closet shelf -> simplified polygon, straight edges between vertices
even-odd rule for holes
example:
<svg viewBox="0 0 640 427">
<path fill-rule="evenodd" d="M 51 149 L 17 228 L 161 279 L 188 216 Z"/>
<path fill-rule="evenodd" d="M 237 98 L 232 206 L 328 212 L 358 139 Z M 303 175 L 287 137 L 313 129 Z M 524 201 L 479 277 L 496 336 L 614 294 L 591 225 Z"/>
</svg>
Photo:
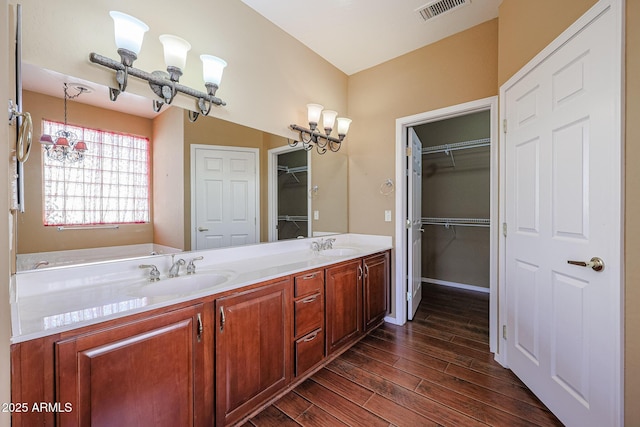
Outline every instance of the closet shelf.
<svg viewBox="0 0 640 427">
<path fill-rule="evenodd" d="M 441 225 L 447 228 L 451 226 L 460 226 L 483 227 L 490 227 L 490 219 L 482 218 L 446 218 L 426 217 L 422 217 L 422 225 Z"/>
<path fill-rule="evenodd" d="M 490 138 L 484 138 L 475 140 L 465 141 L 448 144 L 441 145 L 428 147 L 422 149 L 422 155 L 428 154 L 443 153 L 448 154 L 452 151 L 467 149 L 490 146 Z"/>
</svg>

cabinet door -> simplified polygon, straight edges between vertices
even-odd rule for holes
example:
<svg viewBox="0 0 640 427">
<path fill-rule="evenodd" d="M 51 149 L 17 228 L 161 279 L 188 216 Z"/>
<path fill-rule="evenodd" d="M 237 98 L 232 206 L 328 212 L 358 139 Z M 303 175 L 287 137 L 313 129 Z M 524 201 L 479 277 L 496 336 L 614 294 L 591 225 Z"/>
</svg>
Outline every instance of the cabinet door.
<svg viewBox="0 0 640 427">
<path fill-rule="evenodd" d="M 55 343 L 56 361 L 55 378 L 58 402 L 62 403 L 62 410 L 71 409 L 59 414 L 58 426 L 177 426 L 210 425 L 213 421 L 202 398 L 204 389 L 204 344 L 202 340 L 202 305 L 197 305 L 121 326 L 95 332 Z"/>
<path fill-rule="evenodd" d="M 292 290 L 291 279 L 283 280 L 245 292 L 216 300 L 217 329 L 216 334 L 216 425 L 227 425 L 237 421 L 289 384 L 291 376 L 291 320 Z"/>
<path fill-rule="evenodd" d="M 378 254 L 364 258 L 363 262 L 364 274 L 364 311 L 365 331 L 378 324 L 388 312 L 388 299 L 390 280 L 390 271 L 389 252 Z"/>
<path fill-rule="evenodd" d="M 362 305 L 362 268 L 360 259 L 331 267 L 326 269 L 325 275 L 326 281 L 326 335 L 327 355 L 355 339 L 362 334 L 363 328 Z"/>
</svg>

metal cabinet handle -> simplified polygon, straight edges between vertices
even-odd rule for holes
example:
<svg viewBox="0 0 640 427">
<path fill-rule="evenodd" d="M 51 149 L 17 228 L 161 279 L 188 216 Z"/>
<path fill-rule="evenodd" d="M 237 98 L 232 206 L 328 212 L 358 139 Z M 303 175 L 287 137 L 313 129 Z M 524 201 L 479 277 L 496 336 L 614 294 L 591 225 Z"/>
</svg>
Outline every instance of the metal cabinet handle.
<svg viewBox="0 0 640 427">
<path fill-rule="evenodd" d="M 224 329 L 224 327 L 226 320 L 224 311 L 224 307 L 220 307 L 220 332 L 222 333 Z"/>
<path fill-rule="evenodd" d="M 317 275 L 319 273 L 315 273 L 307 275 L 301 277 L 301 279 L 305 280 L 314 279 Z"/>
<path fill-rule="evenodd" d="M 203 324 L 201 316 L 201 313 L 197 313 L 197 341 L 200 342 L 201 342 L 203 331 Z"/>
<path fill-rule="evenodd" d="M 316 300 L 320 294 L 318 293 L 301 300 L 301 302 L 304 304 L 310 303 Z"/>
<path fill-rule="evenodd" d="M 579 261 L 568 260 L 567 263 L 573 265 L 583 267 L 587 267 L 591 268 L 595 271 L 599 272 L 603 270 L 605 266 L 604 262 L 601 258 L 597 257 L 592 257 L 590 261 L 589 262 Z"/>
<path fill-rule="evenodd" d="M 363 271 L 361 266 L 358 266 L 358 279 L 361 280 L 363 276 Z"/>
<path fill-rule="evenodd" d="M 302 340 L 304 342 L 308 342 L 314 340 L 318 335 L 320 331 L 321 330 L 316 330 L 316 331 L 307 337 Z"/>
</svg>

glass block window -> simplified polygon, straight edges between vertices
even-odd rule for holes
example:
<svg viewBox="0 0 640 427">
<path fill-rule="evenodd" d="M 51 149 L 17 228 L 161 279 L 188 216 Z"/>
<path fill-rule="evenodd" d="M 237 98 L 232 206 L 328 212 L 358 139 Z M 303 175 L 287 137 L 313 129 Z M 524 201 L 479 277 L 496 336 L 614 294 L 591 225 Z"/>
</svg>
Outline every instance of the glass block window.
<svg viewBox="0 0 640 427">
<path fill-rule="evenodd" d="M 141 223 L 150 222 L 149 208 L 150 202 L 149 176 L 150 166 L 149 139 L 133 135 L 67 125 L 67 130 L 76 134 L 78 139 L 86 142 L 88 149 L 83 160 L 79 162 L 63 162 L 49 158 L 43 152 L 43 223 L 48 226 Z M 42 120 L 42 133 L 52 135 L 63 129 L 64 123 Z"/>
</svg>

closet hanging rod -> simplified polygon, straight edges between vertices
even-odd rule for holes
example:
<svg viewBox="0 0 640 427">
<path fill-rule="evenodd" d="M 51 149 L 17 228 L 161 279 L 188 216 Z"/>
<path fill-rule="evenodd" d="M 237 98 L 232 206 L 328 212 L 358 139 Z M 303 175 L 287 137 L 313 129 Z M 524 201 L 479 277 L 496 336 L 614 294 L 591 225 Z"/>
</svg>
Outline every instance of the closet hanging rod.
<svg viewBox="0 0 640 427">
<path fill-rule="evenodd" d="M 490 219 L 482 218 L 443 218 L 427 217 L 423 217 L 420 222 L 424 225 L 441 225 L 446 227 L 451 226 L 459 226 L 482 227 L 490 227 Z"/>
<path fill-rule="evenodd" d="M 308 217 L 306 216 L 296 216 L 285 215 L 281 216 L 278 216 L 278 220 L 281 221 L 297 222 L 298 221 L 308 221 Z"/>
<path fill-rule="evenodd" d="M 302 172 L 307 172 L 308 168 L 307 166 L 291 167 L 279 165 L 278 167 L 278 171 L 283 171 L 286 173 L 292 173 L 290 174 Z"/>
<path fill-rule="evenodd" d="M 451 151 L 490 146 L 491 142 L 490 138 L 484 138 L 475 140 L 465 141 L 428 147 L 422 149 L 422 154 L 431 154 L 445 152 L 447 153 Z"/>
</svg>

